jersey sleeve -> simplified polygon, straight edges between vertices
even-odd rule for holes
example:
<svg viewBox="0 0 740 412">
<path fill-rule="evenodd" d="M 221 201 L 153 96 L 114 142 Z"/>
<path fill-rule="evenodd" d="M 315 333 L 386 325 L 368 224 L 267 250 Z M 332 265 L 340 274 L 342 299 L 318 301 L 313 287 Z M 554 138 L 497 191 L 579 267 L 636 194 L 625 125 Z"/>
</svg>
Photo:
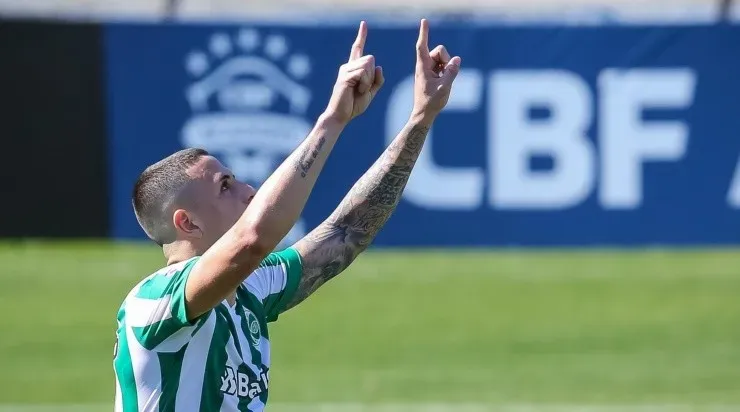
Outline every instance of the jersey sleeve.
<svg viewBox="0 0 740 412">
<path fill-rule="evenodd" d="M 292 247 L 279 252 L 273 252 L 264 259 L 260 265 L 244 282 L 246 289 L 261 301 L 265 311 L 266 321 L 271 322 L 276 321 L 280 313 L 292 299 L 297 289 L 302 272 L 302 263 L 299 253 Z"/>
<path fill-rule="evenodd" d="M 198 258 L 196 257 L 180 264 L 163 269 L 161 273 L 156 273 L 141 284 L 137 291 L 126 299 L 125 310 L 126 325 L 131 329 L 138 342 L 146 349 L 161 352 L 175 352 L 187 343 L 199 321 L 205 318 L 208 312 L 189 322 L 187 318 L 185 303 L 185 287 L 187 279 Z"/>
</svg>

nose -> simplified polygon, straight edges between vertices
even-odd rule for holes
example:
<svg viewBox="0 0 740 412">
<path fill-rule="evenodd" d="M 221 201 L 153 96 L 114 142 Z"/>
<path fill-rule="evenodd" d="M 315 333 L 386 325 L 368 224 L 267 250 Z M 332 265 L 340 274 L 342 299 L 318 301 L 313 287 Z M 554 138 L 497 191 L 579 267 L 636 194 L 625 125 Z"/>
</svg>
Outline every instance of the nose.
<svg viewBox="0 0 740 412">
<path fill-rule="evenodd" d="M 242 186 L 241 194 L 242 196 L 242 200 L 245 204 L 249 204 L 254 196 L 256 192 L 256 190 L 250 185 L 246 183 L 243 183 Z"/>
</svg>

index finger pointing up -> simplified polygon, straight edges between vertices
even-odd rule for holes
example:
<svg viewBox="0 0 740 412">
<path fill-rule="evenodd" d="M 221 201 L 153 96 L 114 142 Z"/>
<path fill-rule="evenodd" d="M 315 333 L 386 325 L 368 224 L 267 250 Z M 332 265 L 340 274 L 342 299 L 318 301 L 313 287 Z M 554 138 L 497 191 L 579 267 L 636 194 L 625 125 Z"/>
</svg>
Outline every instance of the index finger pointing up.
<svg viewBox="0 0 740 412">
<path fill-rule="evenodd" d="M 349 61 L 354 60 L 358 58 L 362 57 L 364 49 L 366 39 L 367 35 L 367 26 L 365 21 L 361 21 L 357 36 L 353 45 L 352 46 Z"/>
<path fill-rule="evenodd" d="M 428 39 L 428 22 L 426 19 L 422 19 L 420 25 L 419 35 L 416 46 L 417 52 L 420 57 L 425 58 L 429 58 Z"/>
</svg>

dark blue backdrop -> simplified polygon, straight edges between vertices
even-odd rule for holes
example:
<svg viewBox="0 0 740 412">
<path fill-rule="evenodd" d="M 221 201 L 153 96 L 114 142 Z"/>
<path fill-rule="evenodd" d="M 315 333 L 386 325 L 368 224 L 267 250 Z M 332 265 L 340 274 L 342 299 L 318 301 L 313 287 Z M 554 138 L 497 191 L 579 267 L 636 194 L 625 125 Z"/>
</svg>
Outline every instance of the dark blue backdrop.
<svg viewBox="0 0 740 412">
<path fill-rule="evenodd" d="M 398 210 L 375 243 L 384 246 L 517 245 L 552 245 L 727 244 L 740 242 L 740 173 L 732 189 L 740 148 L 740 53 L 740 27 L 498 27 L 462 24 L 431 27 L 431 45 L 444 44 L 464 62 L 448 108 L 439 118 Z M 339 65 L 345 62 L 356 26 L 314 27 L 251 25 L 146 25 L 120 24 L 107 26 L 107 51 L 113 236 L 120 238 L 144 238 L 130 207 L 130 191 L 136 175 L 150 163 L 186 145 L 199 145 L 214 152 L 241 176 L 257 185 L 302 137 L 325 106 Z M 386 84 L 369 110 L 346 129 L 310 199 L 295 238 L 325 218 L 403 124 L 411 106 L 410 77 L 413 69 L 416 28 L 376 28 L 371 25 L 366 51 L 375 55 L 386 76 Z"/>
</svg>

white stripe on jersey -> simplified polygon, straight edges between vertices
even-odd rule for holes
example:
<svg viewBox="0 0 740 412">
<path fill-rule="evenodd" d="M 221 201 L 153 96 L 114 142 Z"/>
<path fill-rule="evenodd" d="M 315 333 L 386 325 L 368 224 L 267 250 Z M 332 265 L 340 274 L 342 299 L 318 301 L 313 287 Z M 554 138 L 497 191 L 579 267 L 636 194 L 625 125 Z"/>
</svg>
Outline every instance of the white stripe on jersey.
<svg viewBox="0 0 740 412">
<path fill-rule="evenodd" d="M 182 370 L 180 374 L 175 411 L 181 411 L 192 410 L 195 405 L 200 405 L 202 394 L 204 375 L 210 345 L 213 338 L 216 322 L 216 316 L 215 312 L 211 312 L 202 327 L 190 341 L 183 357 Z"/>
<path fill-rule="evenodd" d="M 127 339 L 133 371 L 136 383 L 138 411 L 158 412 L 159 394 L 159 390 L 161 387 L 161 374 L 159 361 L 158 357 L 145 349 L 136 338 L 131 327 L 126 327 L 126 333 Z"/>
<path fill-rule="evenodd" d="M 158 299 L 147 299 L 139 298 L 135 296 L 131 296 L 127 298 L 125 307 L 126 315 L 126 325 L 133 327 L 141 327 L 148 326 L 157 322 L 167 320 L 173 317 L 170 309 L 171 295 L 167 295 Z"/>
<path fill-rule="evenodd" d="M 272 294 L 277 294 L 284 290 L 287 282 L 287 266 L 283 263 L 273 266 L 269 266 L 261 268 L 243 282 L 246 286 L 248 290 L 260 300 L 262 301 Z"/>
</svg>

